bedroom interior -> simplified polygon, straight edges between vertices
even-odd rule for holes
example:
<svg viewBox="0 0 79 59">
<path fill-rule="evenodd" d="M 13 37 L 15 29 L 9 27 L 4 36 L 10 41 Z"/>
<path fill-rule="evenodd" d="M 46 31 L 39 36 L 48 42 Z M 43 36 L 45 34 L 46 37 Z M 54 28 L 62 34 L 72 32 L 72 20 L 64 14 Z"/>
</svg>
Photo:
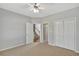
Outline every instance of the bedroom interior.
<svg viewBox="0 0 79 59">
<path fill-rule="evenodd" d="M 0 32 L 0 56 L 79 56 L 79 45 L 78 47 L 79 43 L 79 3 L 0 3 L 0 29 L 1 27 Z"/>
</svg>

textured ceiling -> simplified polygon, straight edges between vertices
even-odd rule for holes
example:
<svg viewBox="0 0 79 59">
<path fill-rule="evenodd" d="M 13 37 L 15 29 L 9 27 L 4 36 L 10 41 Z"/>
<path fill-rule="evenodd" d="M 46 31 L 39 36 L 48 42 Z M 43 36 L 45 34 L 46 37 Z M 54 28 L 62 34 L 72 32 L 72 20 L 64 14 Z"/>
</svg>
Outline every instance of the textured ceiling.
<svg viewBox="0 0 79 59">
<path fill-rule="evenodd" d="M 45 17 L 56 13 L 70 9 L 74 8 L 79 6 L 79 4 L 77 3 L 40 3 L 40 6 L 45 8 L 42 10 L 41 9 L 39 13 L 34 13 L 31 11 L 29 9 L 30 6 L 27 5 L 27 3 L 1 3 L 0 5 L 0 9 L 1 8 L 12 11 L 17 13 L 31 17 L 37 17 L 35 18 L 41 17 Z"/>
</svg>

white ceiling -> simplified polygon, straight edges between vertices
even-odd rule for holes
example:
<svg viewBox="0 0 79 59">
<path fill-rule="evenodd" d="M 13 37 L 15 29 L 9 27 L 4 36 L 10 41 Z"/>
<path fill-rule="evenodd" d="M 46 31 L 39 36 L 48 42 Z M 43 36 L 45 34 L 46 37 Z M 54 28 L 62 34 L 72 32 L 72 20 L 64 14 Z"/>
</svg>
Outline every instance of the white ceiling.
<svg viewBox="0 0 79 59">
<path fill-rule="evenodd" d="M 27 3 L 1 3 L 0 5 L 0 9 L 1 8 L 12 11 L 17 13 L 31 17 L 43 17 L 57 13 L 63 11 L 74 8 L 79 6 L 79 4 L 77 3 L 40 3 L 40 6 L 45 8 L 45 9 L 40 11 L 40 13 L 33 13 L 33 12 L 29 10 L 29 5 L 28 7 Z"/>
</svg>

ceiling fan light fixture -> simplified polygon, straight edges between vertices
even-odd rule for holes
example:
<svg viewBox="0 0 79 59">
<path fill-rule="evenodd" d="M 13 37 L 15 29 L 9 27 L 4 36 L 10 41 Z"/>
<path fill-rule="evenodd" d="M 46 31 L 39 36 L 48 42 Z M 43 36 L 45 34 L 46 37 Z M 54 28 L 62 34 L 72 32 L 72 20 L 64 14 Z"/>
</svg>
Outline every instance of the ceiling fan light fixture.
<svg viewBox="0 0 79 59">
<path fill-rule="evenodd" d="M 38 13 L 45 8 L 39 6 L 41 5 L 39 3 L 35 3 L 33 4 L 27 4 L 31 7 L 30 10 L 34 13 Z"/>
<path fill-rule="evenodd" d="M 34 8 L 33 11 L 35 13 L 39 13 L 39 9 Z"/>
</svg>

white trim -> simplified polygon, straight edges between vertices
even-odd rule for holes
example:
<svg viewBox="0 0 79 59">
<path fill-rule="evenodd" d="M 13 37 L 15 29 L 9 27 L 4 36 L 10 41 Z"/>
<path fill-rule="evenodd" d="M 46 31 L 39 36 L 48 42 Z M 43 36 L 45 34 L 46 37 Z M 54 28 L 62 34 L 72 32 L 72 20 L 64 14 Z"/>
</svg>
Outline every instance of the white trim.
<svg viewBox="0 0 79 59">
<path fill-rule="evenodd" d="M 40 42 L 43 43 L 44 42 L 43 37 L 43 24 L 41 24 L 40 36 Z"/>
<path fill-rule="evenodd" d="M 56 46 L 56 44 L 48 43 L 48 45 L 55 46 Z"/>
<path fill-rule="evenodd" d="M 9 47 L 2 49 L 0 49 L 0 51 L 3 51 L 9 49 L 15 48 L 26 44 L 24 43 L 20 43 L 22 44 L 19 44 L 15 46 Z"/>
<path fill-rule="evenodd" d="M 59 46 L 55 45 L 57 44 L 48 43 L 48 45 L 54 46 L 66 49 L 71 50 L 77 53 L 79 53 L 79 51 L 66 48 Z"/>
<path fill-rule="evenodd" d="M 77 51 L 75 50 L 76 53 L 79 53 L 79 51 Z"/>
</svg>

